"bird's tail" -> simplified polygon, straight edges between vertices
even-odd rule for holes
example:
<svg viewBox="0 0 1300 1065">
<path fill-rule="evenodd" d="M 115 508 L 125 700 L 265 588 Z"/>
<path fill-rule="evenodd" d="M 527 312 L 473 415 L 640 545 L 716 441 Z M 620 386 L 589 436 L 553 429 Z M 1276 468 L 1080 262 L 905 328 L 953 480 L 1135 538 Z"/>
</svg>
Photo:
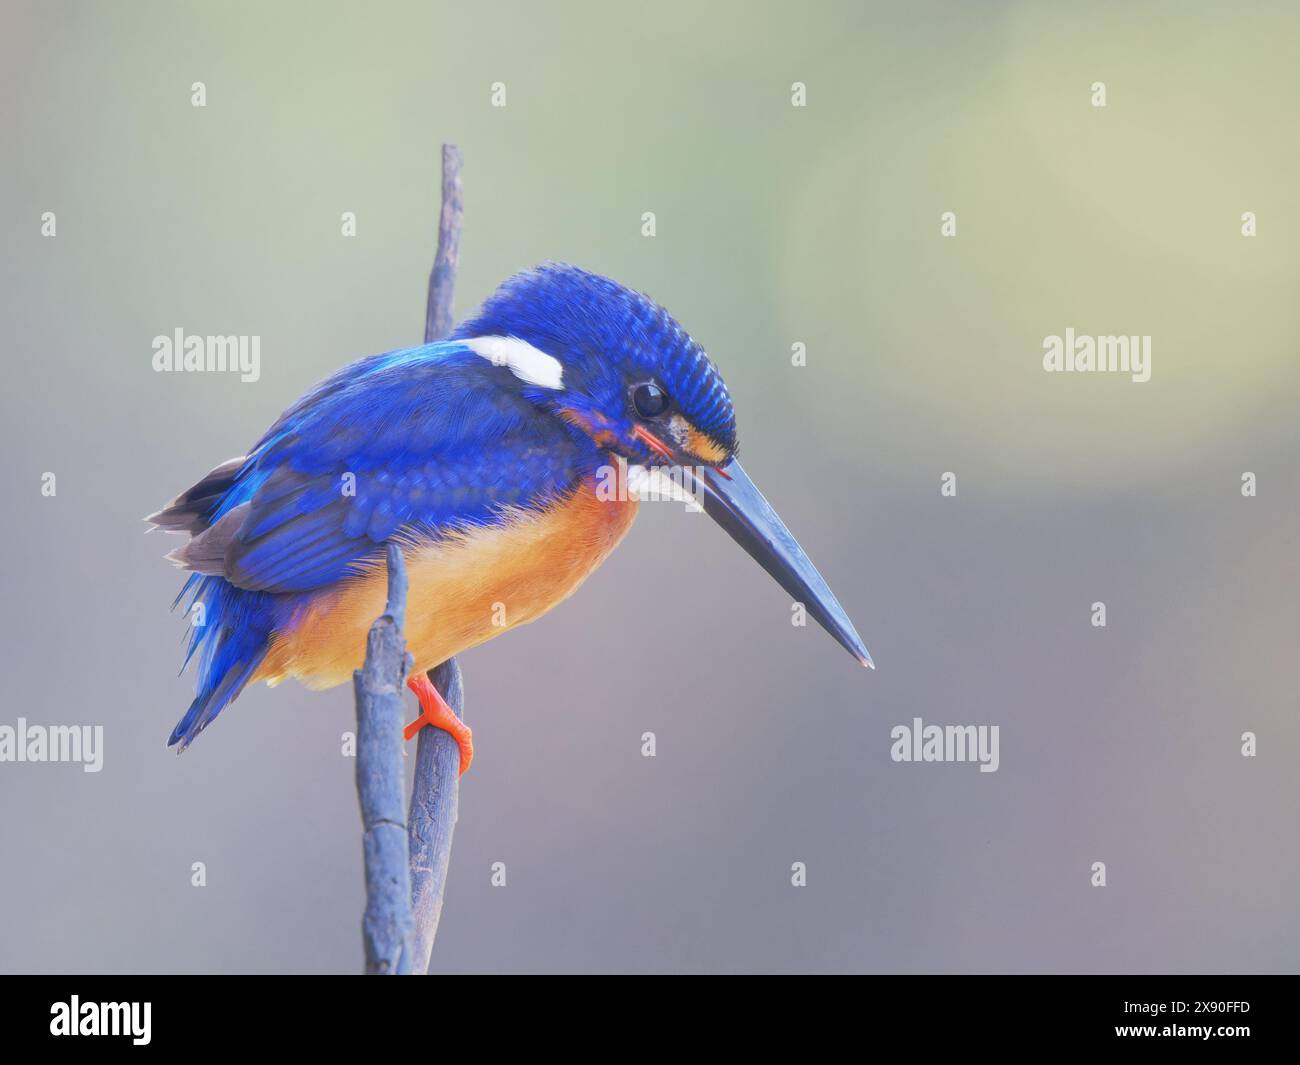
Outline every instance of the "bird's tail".
<svg viewBox="0 0 1300 1065">
<path fill-rule="evenodd" d="M 173 605 L 178 604 L 188 593 L 190 597 L 185 609 L 190 616 L 191 626 L 185 664 L 198 653 L 198 672 L 195 698 L 172 732 L 168 744 L 183 751 L 244 688 L 267 653 L 275 627 L 275 600 L 271 594 L 238 589 L 223 578 L 193 574 Z"/>
</svg>

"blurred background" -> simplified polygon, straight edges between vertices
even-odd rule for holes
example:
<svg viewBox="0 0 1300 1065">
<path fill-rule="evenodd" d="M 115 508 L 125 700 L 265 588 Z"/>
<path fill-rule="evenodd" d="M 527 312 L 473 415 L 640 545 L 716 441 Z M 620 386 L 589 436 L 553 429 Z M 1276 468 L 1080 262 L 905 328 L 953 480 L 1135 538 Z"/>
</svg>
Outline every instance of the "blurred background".
<svg viewBox="0 0 1300 1065">
<path fill-rule="evenodd" d="M 144 533 L 140 518 L 253 441 L 301 392 L 346 361 L 419 341 L 436 229 L 440 141 L 463 147 L 466 215 L 456 313 L 463 317 L 507 275 L 546 259 L 570 260 L 654 295 L 712 352 L 736 398 L 744 463 L 828 578 L 878 662 L 867 674 L 815 626 L 792 627 L 787 597 L 711 523 L 676 506 L 647 506 L 627 542 L 570 602 L 462 659 L 478 757 L 465 782 L 434 969 L 472 972 L 1295 971 L 1300 955 L 1296 682 L 1300 518 L 1297 204 L 1300 13 L 1293 4 L 783 3 L 3 3 L 0 7 L 0 265 L 4 723 L 103 724 L 104 766 L 0 764 L 0 971 L 358 972 L 363 889 L 354 764 L 340 749 L 355 720 L 350 689 L 251 688 L 182 759 L 164 741 L 192 696 L 192 676 L 178 677 L 184 621 L 167 610 L 181 580 L 161 556 L 179 541 Z M 928 723 L 999 725 L 1001 768 L 891 762 L 889 729 L 919 716 Z M 176 330 L 261 336 L 261 378 L 152 372 L 152 338 Z M 1152 335 L 1152 379 L 1043 373 L 1043 337 L 1077 333 Z M 1241 757 L 1242 732 L 1258 734 L 1258 757 Z M 1090 625 L 1092 602 L 1106 602 L 1108 627 Z M 940 236 L 942 212 L 957 213 L 957 236 Z M 807 887 L 791 886 L 791 863 L 807 863 Z"/>
</svg>

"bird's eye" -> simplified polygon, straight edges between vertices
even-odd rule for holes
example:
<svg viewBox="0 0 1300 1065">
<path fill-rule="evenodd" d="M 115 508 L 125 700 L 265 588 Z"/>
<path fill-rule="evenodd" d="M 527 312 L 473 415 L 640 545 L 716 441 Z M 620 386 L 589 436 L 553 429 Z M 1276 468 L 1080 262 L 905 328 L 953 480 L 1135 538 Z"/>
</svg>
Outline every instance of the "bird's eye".
<svg viewBox="0 0 1300 1065">
<path fill-rule="evenodd" d="M 652 382 L 646 382 L 634 386 L 632 390 L 632 400 L 637 414 L 643 418 L 653 418 L 662 414 L 667 408 L 669 404 L 668 396 L 659 386 Z"/>
</svg>

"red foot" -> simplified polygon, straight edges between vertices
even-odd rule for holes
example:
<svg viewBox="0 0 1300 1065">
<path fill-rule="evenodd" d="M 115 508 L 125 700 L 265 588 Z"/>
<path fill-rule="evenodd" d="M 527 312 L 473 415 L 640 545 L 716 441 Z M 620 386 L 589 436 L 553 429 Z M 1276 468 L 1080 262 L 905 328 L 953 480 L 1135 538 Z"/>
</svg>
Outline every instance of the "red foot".
<svg viewBox="0 0 1300 1065">
<path fill-rule="evenodd" d="M 472 730 L 458 719 L 425 673 L 417 673 L 408 678 L 407 685 L 416 695 L 422 710 L 422 715 L 404 729 L 404 738 L 409 741 L 425 725 L 445 730 L 455 739 L 460 751 L 460 765 L 459 772 L 462 776 L 468 769 L 473 759 Z"/>
</svg>

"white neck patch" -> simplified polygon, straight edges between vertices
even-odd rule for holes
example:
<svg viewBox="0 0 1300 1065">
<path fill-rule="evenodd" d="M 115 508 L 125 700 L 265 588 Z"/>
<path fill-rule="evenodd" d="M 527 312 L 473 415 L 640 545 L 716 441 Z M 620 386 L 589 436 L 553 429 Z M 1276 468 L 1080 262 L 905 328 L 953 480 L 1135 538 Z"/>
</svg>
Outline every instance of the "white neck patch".
<svg viewBox="0 0 1300 1065">
<path fill-rule="evenodd" d="M 562 389 L 563 367 L 559 360 L 521 339 L 505 336 L 487 336 L 462 340 L 463 345 L 495 365 L 509 368 L 516 377 L 529 384 L 556 390 Z"/>
</svg>

